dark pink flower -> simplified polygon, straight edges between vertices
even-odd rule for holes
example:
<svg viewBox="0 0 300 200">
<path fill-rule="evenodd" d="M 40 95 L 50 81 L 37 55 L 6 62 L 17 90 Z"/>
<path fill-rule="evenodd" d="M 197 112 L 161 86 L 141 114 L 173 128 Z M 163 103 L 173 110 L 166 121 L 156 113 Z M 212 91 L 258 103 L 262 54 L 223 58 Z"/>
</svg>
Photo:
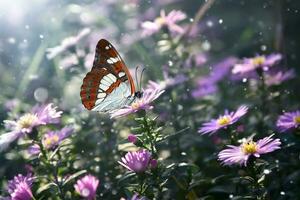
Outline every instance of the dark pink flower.
<svg viewBox="0 0 300 200">
<path fill-rule="evenodd" d="M 137 138 L 135 135 L 131 134 L 128 136 L 128 141 L 134 144 L 135 142 L 136 144 Z"/>
<path fill-rule="evenodd" d="M 128 152 L 125 156 L 121 158 L 121 161 L 118 161 L 119 163 L 120 164 L 129 170 L 134 172 L 139 173 L 146 171 L 150 163 L 151 159 L 151 153 L 148 151 L 143 149 L 135 152 Z"/>
<path fill-rule="evenodd" d="M 74 186 L 75 189 L 78 194 L 79 192 L 80 196 L 81 196 L 87 200 L 91 200 L 95 199 L 96 195 L 96 191 L 99 183 L 99 181 L 95 176 L 89 175 L 87 175 L 82 178 L 78 180 Z"/>
<path fill-rule="evenodd" d="M 33 177 L 30 175 L 24 176 L 20 174 L 16 176 L 13 179 L 8 182 L 8 191 L 12 200 L 31 200 L 33 197 L 32 193 L 31 188 L 33 181 Z"/>
</svg>

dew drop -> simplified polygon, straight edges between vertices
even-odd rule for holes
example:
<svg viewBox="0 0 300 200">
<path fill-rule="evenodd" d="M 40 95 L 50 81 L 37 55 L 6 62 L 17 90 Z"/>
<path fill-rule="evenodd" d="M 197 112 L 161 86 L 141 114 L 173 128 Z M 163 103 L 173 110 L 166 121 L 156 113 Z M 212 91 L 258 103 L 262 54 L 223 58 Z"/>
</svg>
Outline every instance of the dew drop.
<svg viewBox="0 0 300 200">
<path fill-rule="evenodd" d="M 281 190 L 280 195 L 285 195 L 285 193 L 286 192 L 282 191 Z"/>
<path fill-rule="evenodd" d="M 265 174 L 270 174 L 271 172 L 271 170 L 267 169 L 266 169 L 262 172 Z"/>
<path fill-rule="evenodd" d="M 43 39 L 44 37 L 45 36 L 41 34 L 39 35 L 40 39 Z"/>
<path fill-rule="evenodd" d="M 48 90 L 46 88 L 40 87 L 41 88 L 37 88 L 34 92 L 34 97 L 36 101 L 41 102 L 45 102 L 47 100 L 48 96 Z"/>
<path fill-rule="evenodd" d="M 247 78 L 243 78 L 242 81 L 244 83 L 248 82 L 247 81 Z"/>
<path fill-rule="evenodd" d="M 212 21 L 207 21 L 207 23 L 206 23 L 208 27 L 212 27 L 214 25 Z"/>
<path fill-rule="evenodd" d="M 223 19 L 219 19 L 219 24 L 222 24 L 223 23 Z"/>
</svg>

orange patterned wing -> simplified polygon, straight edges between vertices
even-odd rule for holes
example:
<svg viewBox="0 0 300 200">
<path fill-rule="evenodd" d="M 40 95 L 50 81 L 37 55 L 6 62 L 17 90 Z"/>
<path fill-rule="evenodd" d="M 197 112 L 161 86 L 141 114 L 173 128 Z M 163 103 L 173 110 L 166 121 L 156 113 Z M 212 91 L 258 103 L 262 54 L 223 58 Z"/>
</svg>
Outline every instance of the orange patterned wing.
<svg viewBox="0 0 300 200">
<path fill-rule="evenodd" d="M 91 110 L 97 105 L 101 104 L 122 82 L 129 82 L 131 95 L 135 95 L 135 87 L 134 82 L 124 62 L 114 47 L 105 39 L 101 39 L 98 43 L 96 47 L 96 51 L 93 66 L 91 71 L 87 73 L 83 81 L 80 94 L 82 102 L 86 109 Z"/>
</svg>

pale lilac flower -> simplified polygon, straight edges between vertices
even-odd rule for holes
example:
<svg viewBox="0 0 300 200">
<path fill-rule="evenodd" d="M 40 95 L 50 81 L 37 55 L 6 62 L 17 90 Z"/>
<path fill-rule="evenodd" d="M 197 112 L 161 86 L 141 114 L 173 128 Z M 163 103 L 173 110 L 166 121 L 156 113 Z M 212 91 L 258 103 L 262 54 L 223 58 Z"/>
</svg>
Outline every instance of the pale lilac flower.
<svg viewBox="0 0 300 200">
<path fill-rule="evenodd" d="M 71 47 L 76 45 L 78 42 L 79 41 L 91 32 L 92 31 L 88 28 L 84 28 L 86 29 L 81 30 L 77 36 L 73 36 L 66 38 L 62 41 L 60 45 L 55 47 L 49 48 L 45 51 L 47 51 L 47 58 L 50 59 L 54 58 L 55 57 L 65 51 Z"/>
<path fill-rule="evenodd" d="M 10 132 L 0 135 L 0 151 L 4 150 L 10 143 L 14 141 L 18 138 L 26 134 L 27 134 L 31 133 L 33 128 L 42 125 L 57 123 L 59 122 L 59 118 L 61 117 L 62 111 L 56 111 L 57 107 L 53 107 L 53 104 L 49 104 L 47 105 L 39 106 L 35 106 L 32 110 L 31 112 L 25 114 L 15 121 L 10 120 L 6 120 L 4 121 L 6 129 L 10 129 Z"/>
<path fill-rule="evenodd" d="M 95 199 L 96 195 L 96 191 L 99 183 L 99 181 L 95 176 L 89 175 L 87 175 L 82 178 L 78 180 L 74 186 L 75 189 L 77 193 L 79 193 L 83 198 L 87 200 L 91 200 Z"/>
<path fill-rule="evenodd" d="M 209 122 L 204 123 L 200 129 L 197 131 L 203 135 L 205 134 L 209 134 L 210 135 L 221 129 L 228 127 L 228 126 L 233 124 L 236 122 L 243 116 L 247 113 L 248 109 L 248 107 L 246 106 L 241 106 L 234 112 L 230 112 L 227 110 L 226 109 L 224 115 L 220 115 L 219 118 L 215 119 L 213 119 Z"/>
<path fill-rule="evenodd" d="M 253 58 L 245 58 L 242 63 L 238 64 L 237 64 L 233 67 L 232 72 L 234 74 L 242 74 L 250 72 L 255 70 L 259 68 L 261 68 L 265 71 L 268 71 L 270 67 L 271 67 L 275 64 L 282 59 L 282 58 L 281 54 L 271 54 L 267 56 L 263 55 L 259 55 Z"/>
<path fill-rule="evenodd" d="M 245 141 L 239 146 L 227 145 L 228 149 L 222 150 L 218 155 L 218 160 L 219 160 L 225 165 L 230 165 L 237 164 L 247 166 L 247 162 L 250 156 L 252 155 L 256 157 L 260 157 L 261 154 L 264 154 L 272 152 L 278 149 L 280 149 L 280 145 L 281 143 L 279 139 L 273 139 L 271 134 L 271 136 L 261 139 L 256 142 L 252 141 L 252 139 Z"/>
<path fill-rule="evenodd" d="M 30 200 L 33 198 L 33 194 L 32 193 L 31 188 L 33 181 L 33 177 L 30 175 L 24 176 L 20 174 L 16 176 L 13 179 L 8 182 L 8 191 L 12 200 Z"/>
<path fill-rule="evenodd" d="M 70 127 L 64 127 L 64 128 L 58 131 L 50 131 L 45 134 L 42 139 L 42 143 L 45 148 L 48 149 L 52 149 L 59 145 L 62 141 L 68 137 L 73 133 L 74 129 Z"/>
<path fill-rule="evenodd" d="M 75 54 L 71 54 L 61 59 L 60 60 L 58 64 L 60 69 L 66 69 L 64 70 L 71 68 L 69 67 L 75 66 L 79 64 L 79 60 L 77 56 Z"/>
<path fill-rule="evenodd" d="M 150 80 L 149 81 L 146 87 L 146 90 L 154 90 L 158 89 L 163 90 L 168 89 L 166 88 L 171 87 L 182 83 L 188 80 L 189 79 L 185 76 L 181 74 L 179 74 L 173 78 L 169 77 L 164 77 L 166 78 L 162 81 L 157 82 Z"/>
<path fill-rule="evenodd" d="M 135 152 L 127 152 L 125 156 L 121 158 L 121 161 L 118 161 L 119 163 L 120 164 L 129 170 L 134 172 L 139 173 L 146 171 L 150 163 L 151 159 L 151 153 L 148 151 L 143 149 Z"/>
<path fill-rule="evenodd" d="M 18 99 L 11 99 L 7 101 L 6 101 L 4 105 L 5 109 L 9 111 L 12 111 L 13 110 L 20 105 L 20 100 Z"/>
<path fill-rule="evenodd" d="M 133 143 L 134 144 L 135 144 L 137 140 L 137 136 L 133 135 L 135 134 L 131 134 L 127 136 L 129 137 L 127 138 L 129 142 Z"/>
<path fill-rule="evenodd" d="M 290 79 L 294 78 L 296 75 L 294 70 L 292 70 L 294 69 L 290 70 L 283 72 L 285 71 L 280 71 L 276 73 L 270 73 L 266 74 L 265 79 L 265 84 L 269 86 L 274 85 L 279 85 L 283 82 Z"/>
<path fill-rule="evenodd" d="M 111 116 L 111 118 L 116 118 L 129 115 L 129 114 L 134 113 L 140 110 L 149 110 L 153 108 L 154 107 L 149 104 L 151 103 L 159 97 L 164 91 L 159 88 L 158 88 L 154 90 L 144 90 L 141 98 L 136 98 L 132 104 L 131 102 L 131 105 L 125 107 L 118 110 L 114 111 L 110 114 Z"/>
<path fill-rule="evenodd" d="M 191 93 L 192 97 L 197 98 L 202 98 L 202 97 L 207 95 L 214 94 L 217 90 L 218 92 L 218 88 L 217 85 L 213 84 L 205 84 L 201 86 L 200 86 L 197 88 L 191 91 Z"/>
<path fill-rule="evenodd" d="M 151 21 L 146 21 L 142 23 L 143 32 L 142 35 L 147 36 L 151 35 L 159 31 L 162 27 L 166 26 L 172 33 L 177 33 L 182 34 L 184 33 L 184 29 L 178 25 L 176 23 L 185 19 L 186 18 L 186 14 L 181 11 L 173 10 L 167 15 L 166 14 L 164 10 L 161 10 L 160 15 L 160 17 L 156 18 L 153 22 Z"/>
<path fill-rule="evenodd" d="M 298 111 L 290 112 L 286 112 L 278 118 L 277 122 L 277 126 L 281 132 L 285 132 L 289 130 L 298 128 L 300 125 L 300 110 L 296 110 Z"/>
</svg>

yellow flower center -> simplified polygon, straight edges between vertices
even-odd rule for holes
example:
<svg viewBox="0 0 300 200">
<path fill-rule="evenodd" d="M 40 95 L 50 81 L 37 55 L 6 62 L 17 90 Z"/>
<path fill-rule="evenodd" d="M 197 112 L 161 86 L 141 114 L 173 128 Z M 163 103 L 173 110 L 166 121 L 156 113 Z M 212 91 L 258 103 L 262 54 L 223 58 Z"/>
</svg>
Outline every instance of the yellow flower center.
<svg viewBox="0 0 300 200">
<path fill-rule="evenodd" d="M 132 109 L 136 110 L 140 108 L 143 104 L 143 101 L 141 100 L 140 100 L 133 102 L 131 105 Z"/>
<path fill-rule="evenodd" d="M 59 139 L 59 136 L 58 135 L 54 135 L 52 136 L 51 136 L 45 139 L 44 141 L 44 145 L 47 149 L 48 148 L 53 144 L 54 144 L 58 143 Z"/>
<path fill-rule="evenodd" d="M 300 124 L 300 116 L 296 116 L 294 119 L 294 121 L 295 123 Z"/>
<path fill-rule="evenodd" d="M 246 154 L 252 154 L 257 152 L 257 144 L 255 142 L 251 141 L 249 142 L 247 142 L 243 143 L 242 147 L 242 151 Z"/>
<path fill-rule="evenodd" d="M 231 122 L 231 117 L 229 116 L 222 116 L 224 117 L 220 117 L 217 121 L 217 124 L 222 126 L 227 125 Z"/>
<path fill-rule="evenodd" d="M 159 17 L 155 19 L 155 23 L 161 26 L 165 24 L 166 22 L 165 18 L 161 17 Z"/>
<path fill-rule="evenodd" d="M 257 57 L 256 57 L 251 60 L 254 66 L 255 64 L 256 66 L 264 64 L 265 60 L 265 57 L 263 56 L 259 56 Z"/>
<path fill-rule="evenodd" d="M 38 119 L 36 115 L 34 114 L 28 113 L 26 114 L 21 117 L 20 118 L 17 122 L 18 126 L 20 129 L 27 128 L 31 127 Z"/>
</svg>

